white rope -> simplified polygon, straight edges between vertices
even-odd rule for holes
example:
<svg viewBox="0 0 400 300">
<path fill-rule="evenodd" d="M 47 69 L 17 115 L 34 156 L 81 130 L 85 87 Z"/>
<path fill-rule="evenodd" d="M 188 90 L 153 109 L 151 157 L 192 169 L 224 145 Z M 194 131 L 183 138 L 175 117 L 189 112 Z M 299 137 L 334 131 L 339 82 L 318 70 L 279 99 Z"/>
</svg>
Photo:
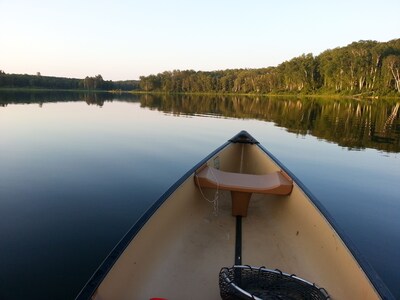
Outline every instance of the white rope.
<svg viewBox="0 0 400 300">
<path fill-rule="evenodd" d="M 209 168 L 209 169 L 217 184 L 216 192 L 215 192 L 213 200 L 208 199 L 204 194 L 200 184 L 199 181 L 198 175 L 196 173 L 195 175 L 200 192 L 203 198 L 208 202 L 213 204 L 213 212 L 214 216 L 218 216 L 218 208 L 219 190 L 219 182 L 216 176 L 212 170 L 212 168 Z"/>
</svg>

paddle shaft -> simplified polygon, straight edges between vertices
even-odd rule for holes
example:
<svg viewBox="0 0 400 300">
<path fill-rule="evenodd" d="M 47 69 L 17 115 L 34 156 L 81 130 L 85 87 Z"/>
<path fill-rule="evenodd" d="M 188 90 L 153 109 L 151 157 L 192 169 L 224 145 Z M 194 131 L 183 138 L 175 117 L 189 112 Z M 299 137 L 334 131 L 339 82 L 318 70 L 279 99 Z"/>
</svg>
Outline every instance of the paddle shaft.
<svg viewBox="0 0 400 300">
<path fill-rule="evenodd" d="M 241 265 L 242 263 L 242 216 L 236 216 L 236 232 L 235 251 L 235 265 Z"/>
</svg>

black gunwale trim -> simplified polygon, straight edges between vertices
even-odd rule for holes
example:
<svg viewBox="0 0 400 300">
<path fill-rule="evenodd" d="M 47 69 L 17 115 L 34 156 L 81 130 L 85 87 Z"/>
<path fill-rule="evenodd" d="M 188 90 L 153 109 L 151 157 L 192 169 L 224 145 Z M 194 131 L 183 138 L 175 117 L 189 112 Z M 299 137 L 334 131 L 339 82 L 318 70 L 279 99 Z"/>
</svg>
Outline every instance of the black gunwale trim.
<svg viewBox="0 0 400 300">
<path fill-rule="evenodd" d="M 246 131 L 244 130 L 243 130 L 237 134 L 229 140 L 229 141 L 233 143 L 252 144 L 259 144 L 259 142 Z"/>
<path fill-rule="evenodd" d="M 345 245 L 350 251 L 358 263 L 361 268 L 369 279 L 382 299 L 395 300 L 395 298 L 391 292 L 374 269 L 367 260 L 355 246 L 355 245 L 345 232 L 322 204 L 301 181 L 289 170 L 270 152 L 266 148 L 260 144 L 256 145 L 262 150 L 284 171 L 285 171 L 306 195 L 319 211 L 325 218 L 331 226 L 336 232 L 342 240 Z"/>
<path fill-rule="evenodd" d="M 212 152 L 188 171 L 165 192 L 138 220 L 129 230 L 111 251 L 95 272 L 82 289 L 75 299 L 78 300 L 89 299 L 94 293 L 113 266 L 130 243 L 146 223 L 163 203 L 176 191 L 179 186 L 193 174 L 194 174 L 196 170 L 206 163 L 211 158 L 221 151 L 232 142 L 228 141 Z"/>
</svg>

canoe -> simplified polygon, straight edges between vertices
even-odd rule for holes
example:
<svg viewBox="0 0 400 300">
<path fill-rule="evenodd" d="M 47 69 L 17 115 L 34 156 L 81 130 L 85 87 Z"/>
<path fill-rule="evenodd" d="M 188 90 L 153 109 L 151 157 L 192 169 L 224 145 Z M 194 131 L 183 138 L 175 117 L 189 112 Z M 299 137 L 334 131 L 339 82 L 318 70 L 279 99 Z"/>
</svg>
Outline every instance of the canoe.
<svg viewBox="0 0 400 300">
<path fill-rule="evenodd" d="M 355 299 L 395 299 L 373 269 L 357 250 L 321 204 L 294 175 L 248 133 L 242 131 L 213 152 L 195 166 L 180 179 L 148 210 L 119 242 L 78 295 L 76 299 L 92 299 L 97 300 L 122 299 L 286 299 Z"/>
</svg>

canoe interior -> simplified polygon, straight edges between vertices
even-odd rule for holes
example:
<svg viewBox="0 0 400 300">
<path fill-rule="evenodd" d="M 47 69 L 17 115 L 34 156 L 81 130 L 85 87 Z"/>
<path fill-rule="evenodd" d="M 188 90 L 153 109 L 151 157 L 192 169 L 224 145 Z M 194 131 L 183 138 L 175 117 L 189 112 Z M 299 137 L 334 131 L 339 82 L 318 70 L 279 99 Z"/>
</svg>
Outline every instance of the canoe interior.
<svg viewBox="0 0 400 300">
<path fill-rule="evenodd" d="M 218 283 L 218 276 L 220 268 L 234 265 L 235 245 L 235 218 L 231 214 L 231 197 L 229 191 L 219 191 L 218 216 L 213 215 L 213 205 L 204 199 L 191 174 L 183 183 L 159 208 L 134 238 L 112 268 L 96 291 L 92 299 L 100 300 L 111 299 L 149 299 L 155 297 L 171 299 L 220 299 Z M 290 274 L 295 274 L 326 289 L 332 299 L 380 299 L 379 295 L 348 249 L 324 217 L 298 186 L 294 184 L 292 193 L 287 196 L 252 194 L 247 216 L 242 219 L 242 263 L 254 266 L 265 266 L 271 269 L 278 269 Z M 281 170 L 258 145 L 247 144 L 228 144 L 223 150 L 208 161 L 208 165 L 230 172 L 240 172 L 250 174 L 263 174 Z M 214 198 L 216 190 L 203 189 L 204 194 L 209 200 Z"/>
</svg>

